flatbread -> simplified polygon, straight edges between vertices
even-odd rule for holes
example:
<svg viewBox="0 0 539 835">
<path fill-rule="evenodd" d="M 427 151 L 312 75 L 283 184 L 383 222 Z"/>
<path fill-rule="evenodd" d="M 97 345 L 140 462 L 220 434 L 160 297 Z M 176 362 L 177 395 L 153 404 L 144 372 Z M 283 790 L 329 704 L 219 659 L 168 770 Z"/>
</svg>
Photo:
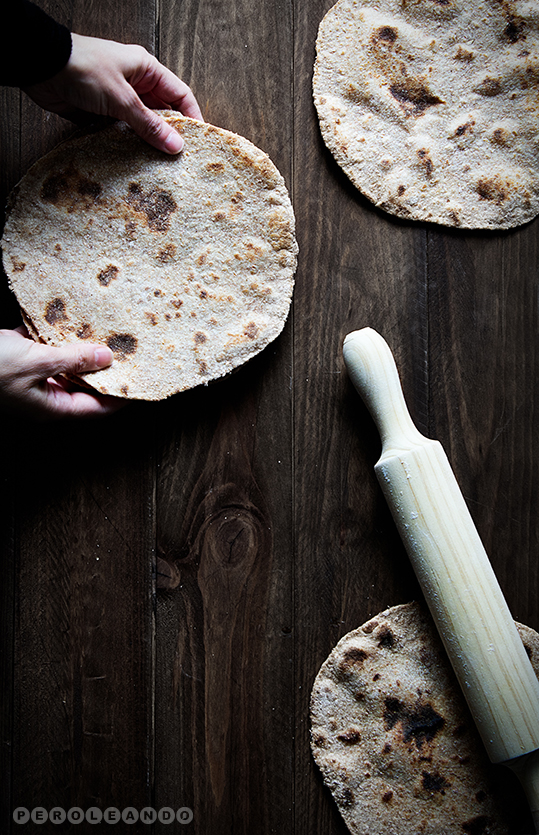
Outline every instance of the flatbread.
<svg viewBox="0 0 539 835">
<path fill-rule="evenodd" d="M 508 809 L 496 780 L 503 767 L 491 766 L 429 614 L 415 602 L 389 608 L 341 639 L 321 668 L 314 683 L 311 702 L 311 741 L 313 755 L 349 829 L 358 835 L 506 835 L 514 831 L 514 810 Z M 539 673 L 539 634 L 530 628 L 516 624 L 535 669 Z"/>
<path fill-rule="evenodd" d="M 183 136 L 186 142 L 182 153 L 174 158 L 148 147 L 125 123 L 117 123 L 103 131 L 71 139 L 35 163 L 11 195 L 2 245 L 4 266 L 30 332 L 35 337 L 53 346 L 87 340 L 109 344 L 115 356 L 110 368 L 82 376 L 96 391 L 121 397 L 157 400 L 225 375 L 258 353 L 280 334 L 288 314 L 293 288 L 297 249 L 292 206 L 282 176 L 266 154 L 243 137 L 167 110 L 163 115 Z"/>
<path fill-rule="evenodd" d="M 539 212 L 539 12 L 537 3 L 448 0 L 339 0 L 320 23 L 313 83 L 314 98 L 325 143 L 355 186 L 379 207 L 400 217 L 468 228 L 509 228 L 530 220 Z"/>
</svg>

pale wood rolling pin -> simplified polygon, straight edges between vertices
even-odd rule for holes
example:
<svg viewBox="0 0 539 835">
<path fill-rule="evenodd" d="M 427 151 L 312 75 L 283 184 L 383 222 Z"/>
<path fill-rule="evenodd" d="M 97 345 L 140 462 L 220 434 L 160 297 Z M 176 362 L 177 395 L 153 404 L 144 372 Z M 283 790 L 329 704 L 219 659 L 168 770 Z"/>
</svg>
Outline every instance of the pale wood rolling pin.
<svg viewBox="0 0 539 835">
<path fill-rule="evenodd" d="M 407 410 L 393 356 L 385 340 L 374 330 L 366 328 L 352 333 L 345 338 L 343 352 L 347 370 L 377 424 L 382 440 L 382 454 L 375 467 L 376 474 L 407 550 L 431 612 L 491 760 L 512 767 L 519 777 L 527 795 L 537 831 L 539 824 L 539 683 L 441 444 L 425 437 L 416 429 Z"/>
</svg>

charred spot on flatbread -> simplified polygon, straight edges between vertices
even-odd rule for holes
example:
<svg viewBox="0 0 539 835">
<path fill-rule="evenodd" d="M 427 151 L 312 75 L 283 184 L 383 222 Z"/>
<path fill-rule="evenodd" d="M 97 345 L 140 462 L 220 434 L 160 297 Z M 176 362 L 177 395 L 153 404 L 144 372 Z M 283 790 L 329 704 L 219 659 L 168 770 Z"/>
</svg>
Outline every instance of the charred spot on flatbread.
<svg viewBox="0 0 539 835">
<path fill-rule="evenodd" d="M 64 300 L 60 297 L 56 297 L 47 304 L 44 315 L 45 320 L 51 325 L 55 325 L 59 322 L 67 321 L 68 317 L 66 311 L 66 305 Z"/>
<path fill-rule="evenodd" d="M 130 334 L 124 333 L 119 334 L 114 334 L 107 338 L 106 343 L 113 353 L 116 359 L 122 360 L 126 359 L 128 355 L 133 354 L 137 351 L 138 342 L 137 338 Z"/>
<path fill-rule="evenodd" d="M 77 332 L 77 336 L 79 339 L 86 340 L 93 339 L 94 337 L 93 330 L 92 326 L 88 323 L 82 323 Z"/>
<path fill-rule="evenodd" d="M 423 114 L 430 107 L 441 104 L 442 100 L 428 89 L 428 87 L 420 80 L 408 77 L 404 78 L 389 85 L 389 90 L 394 99 L 407 111 L 416 116 Z"/>
<path fill-rule="evenodd" d="M 25 268 L 26 264 L 15 257 L 12 257 L 11 260 L 14 272 L 22 272 Z"/>
<path fill-rule="evenodd" d="M 111 264 L 99 271 L 97 275 L 97 279 L 101 286 L 106 287 L 110 284 L 112 280 L 116 278 L 119 272 L 119 267 Z"/>
<path fill-rule="evenodd" d="M 381 42 L 385 45 L 392 45 L 396 41 L 398 34 L 397 30 L 394 27 L 387 25 L 381 27 L 372 35 L 371 39 L 373 43 Z"/>
<path fill-rule="evenodd" d="M 177 246 L 173 243 L 169 243 L 157 252 L 157 259 L 161 264 L 165 264 L 173 260 L 177 250 Z"/>
<path fill-rule="evenodd" d="M 507 14 L 507 24 L 503 33 L 504 37 L 512 44 L 514 44 L 521 40 L 526 39 L 526 31 L 527 27 L 526 20 L 510 12 Z"/>
<path fill-rule="evenodd" d="M 476 190 L 482 200 L 492 201 L 500 206 L 504 201 L 508 199 L 510 191 L 510 184 L 503 181 L 501 177 L 497 176 L 481 178 L 477 183 Z"/>
<path fill-rule="evenodd" d="M 250 340 L 256 339 L 257 335 L 258 335 L 259 329 L 255 322 L 249 322 L 244 328 L 244 333 Z"/>
<path fill-rule="evenodd" d="M 158 232 L 167 232 L 170 225 L 170 215 L 178 209 L 176 202 L 170 193 L 164 190 L 150 187 L 145 190 L 140 183 L 131 182 L 129 186 L 126 201 L 133 210 L 143 217 L 151 230 Z"/>
<path fill-rule="evenodd" d="M 444 794 L 446 790 L 450 788 L 450 782 L 437 772 L 433 773 L 425 771 L 422 772 L 421 783 L 422 787 L 427 792 Z"/>
<path fill-rule="evenodd" d="M 385 728 L 392 731 L 397 725 L 405 743 L 414 743 L 419 750 L 424 744 L 432 741 L 437 733 L 443 728 L 446 720 L 428 703 L 419 703 L 412 706 L 408 705 L 396 698 L 386 698 L 384 705 L 384 711 L 383 715 Z"/>
<path fill-rule="evenodd" d="M 94 180 L 71 167 L 57 173 L 53 173 L 44 180 L 40 193 L 43 201 L 53 204 L 57 207 L 64 207 L 70 212 L 74 211 L 78 204 L 87 208 L 99 199 L 102 191 L 102 186 Z"/>
</svg>

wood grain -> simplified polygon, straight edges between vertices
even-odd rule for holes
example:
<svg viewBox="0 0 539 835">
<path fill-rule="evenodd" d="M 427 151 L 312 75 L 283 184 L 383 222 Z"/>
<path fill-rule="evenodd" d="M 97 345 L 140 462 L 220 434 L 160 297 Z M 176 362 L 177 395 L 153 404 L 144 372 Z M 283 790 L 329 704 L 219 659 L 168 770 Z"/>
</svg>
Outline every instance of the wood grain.
<svg viewBox="0 0 539 835">
<path fill-rule="evenodd" d="M 6 833 L 14 826 L 10 812 L 17 807 L 100 807 L 151 806 L 153 633 L 151 602 L 154 483 L 152 449 L 143 436 L 133 447 L 133 435 L 149 431 L 135 411 L 117 415 L 106 427 L 98 424 L 43 426 L 9 423 L 1 450 L 7 487 L 14 510 L 15 542 L 13 557 L 17 586 L 15 624 L 11 752 L 11 795 L 1 827 Z M 105 4 L 66 3 L 61 13 L 53 3 L 40 5 L 80 32 L 89 31 L 106 37 L 153 42 L 155 6 L 144 2 L 121 4 L 112 18 Z M 20 152 L 13 173 L 14 181 L 38 157 L 75 129 L 58 117 L 44 113 L 24 95 L 19 113 L 10 110 L 3 131 L 20 136 Z M 77 831 L 95 831 L 86 822 Z M 25 831 L 43 831 L 30 823 Z"/>
<path fill-rule="evenodd" d="M 292 742 L 293 732 L 292 601 L 292 443 L 291 342 L 289 325 L 276 344 L 231 377 L 171 405 L 159 467 L 157 494 L 158 553 L 171 565 L 177 589 L 158 594 L 156 617 L 156 805 L 191 806 L 198 832 L 266 833 L 290 830 L 293 800 Z M 226 4 L 168 3 L 161 8 L 159 57 L 192 84 L 207 120 L 244 135 L 268 153 L 291 185 L 292 112 L 291 85 L 292 44 L 291 3 L 256 5 L 240 0 Z M 195 34 L 186 37 L 185 25 Z"/>
<path fill-rule="evenodd" d="M 310 755 L 308 709 L 313 677 L 339 638 L 380 610 L 421 594 L 373 473 L 381 446 L 375 426 L 346 376 L 340 351 L 347 332 L 368 325 L 381 332 L 394 352 L 413 419 L 421 432 L 443 443 L 515 618 L 539 628 L 539 499 L 537 263 L 539 223 L 503 234 L 468 233 L 401 221 L 373 208 L 350 184 L 322 143 L 310 91 L 317 27 L 333 0 L 278 0 L 274 3 L 190 0 L 39 0 L 40 4 L 79 32 L 143 44 L 192 86 L 207 120 L 244 135 L 267 152 L 284 175 L 295 206 L 300 253 L 292 314 L 280 339 L 229 378 L 160 403 L 131 405 L 106 423 L 47 426 L 4 422 L 2 449 L 2 691 L 2 832 L 43 831 L 36 826 L 16 827 L 10 818 L 14 806 L 190 807 L 194 816 L 185 832 L 345 834 L 346 829 Z M 5 196 L 28 166 L 74 128 L 59 118 L 44 114 L 18 91 L 3 90 L 1 195 Z M 511 783 L 509 802 L 515 806 L 515 835 L 532 831 L 518 789 Z M 3 326 L 13 326 L 15 309 L 4 286 L 0 300 Z M 156 823 L 154 834 L 172 830 Z"/>
</svg>

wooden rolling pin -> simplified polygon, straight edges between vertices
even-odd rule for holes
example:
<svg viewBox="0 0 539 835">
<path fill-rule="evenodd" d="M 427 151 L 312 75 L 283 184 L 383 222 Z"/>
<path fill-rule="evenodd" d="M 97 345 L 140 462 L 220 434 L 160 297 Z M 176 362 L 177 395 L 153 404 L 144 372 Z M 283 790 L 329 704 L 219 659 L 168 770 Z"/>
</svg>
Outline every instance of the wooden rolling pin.
<svg viewBox="0 0 539 835">
<path fill-rule="evenodd" d="M 537 832 L 539 828 L 539 684 L 494 573 L 441 444 L 422 435 L 413 424 L 405 403 L 396 366 L 389 346 L 376 331 L 366 327 L 345 337 L 343 352 L 347 371 L 377 424 L 382 440 L 382 454 L 375 467 L 376 474 L 421 585 L 423 592 L 491 761 L 508 765 L 518 774 L 529 801 Z"/>
</svg>

